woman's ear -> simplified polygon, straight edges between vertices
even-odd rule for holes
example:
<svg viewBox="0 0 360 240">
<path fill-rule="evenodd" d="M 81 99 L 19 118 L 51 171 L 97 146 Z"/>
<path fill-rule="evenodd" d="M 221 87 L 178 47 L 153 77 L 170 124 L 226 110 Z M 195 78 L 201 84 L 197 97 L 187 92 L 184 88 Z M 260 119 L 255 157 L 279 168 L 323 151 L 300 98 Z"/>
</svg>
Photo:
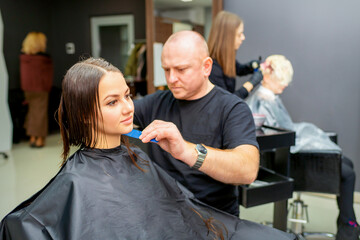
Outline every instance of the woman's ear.
<svg viewBox="0 0 360 240">
<path fill-rule="evenodd" d="M 208 57 L 206 57 L 203 61 L 203 67 L 204 75 L 208 77 L 210 75 L 212 68 L 213 61 L 212 58 Z"/>
</svg>

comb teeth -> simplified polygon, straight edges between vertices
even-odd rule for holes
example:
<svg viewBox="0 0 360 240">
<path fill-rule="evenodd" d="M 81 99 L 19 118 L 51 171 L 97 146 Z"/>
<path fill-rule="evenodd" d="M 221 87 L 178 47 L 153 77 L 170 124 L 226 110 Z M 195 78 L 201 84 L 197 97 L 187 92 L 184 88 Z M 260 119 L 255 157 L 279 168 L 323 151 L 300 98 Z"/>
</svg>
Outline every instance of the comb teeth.
<svg viewBox="0 0 360 240">
<path fill-rule="evenodd" d="M 134 129 L 132 131 L 126 134 L 122 134 L 129 137 L 140 139 L 139 138 L 142 133 L 141 131 Z M 156 139 L 151 139 L 150 142 L 154 142 L 156 143 L 159 141 L 154 140 Z"/>
</svg>

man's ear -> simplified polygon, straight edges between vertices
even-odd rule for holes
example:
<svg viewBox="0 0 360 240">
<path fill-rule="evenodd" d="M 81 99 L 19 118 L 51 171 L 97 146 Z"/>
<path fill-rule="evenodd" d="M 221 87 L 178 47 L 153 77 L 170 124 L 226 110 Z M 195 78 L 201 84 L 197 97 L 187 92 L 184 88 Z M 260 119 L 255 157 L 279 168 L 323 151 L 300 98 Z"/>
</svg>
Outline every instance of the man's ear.
<svg viewBox="0 0 360 240">
<path fill-rule="evenodd" d="M 203 61 L 203 67 L 204 75 L 208 77 L 210 75 L 212 68 L 213 62 L 212 58 L 208 57 L 206 57 Z"/>
</svg>

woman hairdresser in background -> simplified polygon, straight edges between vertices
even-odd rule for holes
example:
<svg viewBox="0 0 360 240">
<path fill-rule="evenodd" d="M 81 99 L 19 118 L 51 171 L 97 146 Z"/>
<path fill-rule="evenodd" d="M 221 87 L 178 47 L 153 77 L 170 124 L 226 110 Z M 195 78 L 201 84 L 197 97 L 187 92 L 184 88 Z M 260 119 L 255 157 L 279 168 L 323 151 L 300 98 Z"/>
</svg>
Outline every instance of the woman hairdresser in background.
<svg viewBox="0 0 360 240">
<path fill-rule="evenodd" d="M 47 40 L 45 34 L 38 32 L 30 32 L 23 41 L 20 58 L 20 69 L 21 87 L 25 94 L 25 99 L 28 104 L 28 110 L 25 122 L 26 133 L 30 138 L 30 146 L 33 147 L 39 148 L 44 146 L 46 137 L 48 133 L 48 105 L 49 93 L 51 89 L 53 80 L 53 65 L 52 60 L 49 55 L 45 53 Z"/>
<path fill-rule="evenodd" d="M 209 78 L 212 83 L 221 87 L 245 100 L 251 90 L 260 83 L 263 77 L 261 72 L 258 70 L 259 66 L 259 61 L 255 60 L 245 64 L 241 64 L 235 59 L 237 50 L 245 39 L 244 30 L 244 25 L 241 19 L 236 15 L 232 13 L 224 11 L 221 11 L 216 17 L 211 28 L 208 41 L 210 56 L 213 60 L 213 67 Z M 247 75 L 248 74 L 253 74 L 249 80 L 243 84 L 243 85 L 240 89 L 235 91 L 235 77 Z"/>
</svg>

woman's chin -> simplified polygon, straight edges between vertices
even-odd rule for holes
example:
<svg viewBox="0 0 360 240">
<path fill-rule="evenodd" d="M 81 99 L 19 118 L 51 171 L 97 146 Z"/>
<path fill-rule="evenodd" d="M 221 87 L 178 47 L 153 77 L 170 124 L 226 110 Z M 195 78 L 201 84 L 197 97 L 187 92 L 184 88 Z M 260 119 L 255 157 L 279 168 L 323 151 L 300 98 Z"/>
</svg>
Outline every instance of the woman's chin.
<svg viewBox="0 0 360 240">
<path fill-rule="evenodd" d="M 126 134 L 132 131 L 133 129 L 133 124 L 130 125 L 123 129 L 125 130 L 122 132 L 122 134 Z"/>
</svg>

